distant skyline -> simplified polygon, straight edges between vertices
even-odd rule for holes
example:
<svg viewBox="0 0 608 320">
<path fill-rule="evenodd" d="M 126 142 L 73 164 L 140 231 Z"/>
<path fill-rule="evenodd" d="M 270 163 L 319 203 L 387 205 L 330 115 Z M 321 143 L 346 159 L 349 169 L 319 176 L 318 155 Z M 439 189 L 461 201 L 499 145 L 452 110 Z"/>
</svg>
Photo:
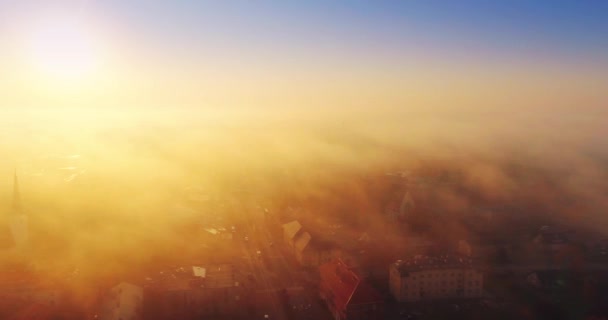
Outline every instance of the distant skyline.
<svg viewBox="0 0 608 320">
<path fill-rule="evenodd" d="M 350 1 L 337 2 L 319 1 L 27 1 L 5 0 L 0 3 L 0 41 L 4 44 L 0 56 L 0 84 L 7 92 L 0 97 L 0 104 L 14 106 L 76 106 L 83 105 L 106 106 L 203 106 L 207 105 L 255 107 L 270 106 L 351 107 L 469 109 L 525 107 L 546 108 L 602 107 L 608 99 L 608 1 Z M 31 59 L 27 43 L 34 33 L 58 21 L 73 21 L 73 27 L 94 51 L 96 72 L 68 80 L 42 75 Z M 56 55 L 48 59 L 43 46 L 42 60 L 55 59 L 69 64 L 74 62 Z M 83 43 L 68 43 L 67 49 L 83 47 Z"/>
</svg>

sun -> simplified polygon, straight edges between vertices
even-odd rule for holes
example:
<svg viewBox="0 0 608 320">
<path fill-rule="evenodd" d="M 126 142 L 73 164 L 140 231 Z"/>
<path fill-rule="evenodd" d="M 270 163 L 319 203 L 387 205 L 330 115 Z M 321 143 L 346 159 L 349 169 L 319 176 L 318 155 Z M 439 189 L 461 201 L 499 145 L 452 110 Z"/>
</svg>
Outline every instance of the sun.
<svg viewBox="0 0 608 320">
<path fill-rule="evenodd" d="M 40 25 L 32 33 L 29 43 L 28 49 L 32 64 L 36 72 L 52 81 L 81 81 L 86 80 L 94 74 L 99 64 L 99 55 L 96 49 L 93 37 L 86 29 L 83 24 L 67 19 L 58 19 L 60 20 L 48 21 Z"/>
</svg>

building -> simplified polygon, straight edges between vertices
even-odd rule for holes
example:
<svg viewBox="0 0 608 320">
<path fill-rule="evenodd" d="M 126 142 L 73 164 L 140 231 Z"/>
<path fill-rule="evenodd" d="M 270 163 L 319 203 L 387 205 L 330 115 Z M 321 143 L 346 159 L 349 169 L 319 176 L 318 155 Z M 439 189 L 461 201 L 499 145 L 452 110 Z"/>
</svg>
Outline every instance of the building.
<svg viewBox="0 0 608 320">
<path fill-rule="evenodd" d="M 424 230 L 428 229 L 431 221 L 442 216 L 443 212 L 440 199 L 441 195 L 441 189 L 447 187 L 444 183 L 422 181 L 411 183 L 404 187 L 398 189 L 387 203 L 384 210 L 387 217 L 391 220 L 397 223 L 406 223 L 416 230 Z"/>
<path fill-rule="evenodd" d="M 204 230 L 209 237 L 207 238 L 211 241 L 232 241 L 234 237 L 234 227 L 233 230 L 227 230 L 226 228 L 222 227 L 205 227 Z"/>
<path fill-rule="evenodd" d="M 464 256 L 471 257 L 473 256 L 473 248 L 469 242 L 465 240 L 459 240 L 458 242 L 457 249 L 458 253 Z"/>
<path fill-rule="evenodd" d="M 459 298 L 477 298 L 482 296 L 483 282 L 483 274 L 473 266 L 472 261 L 469 257 L 458 255 L 441 255 L 437 256 L 417 256 L 411 259 L 398 261 L 390 265 L 389 276 L 389 285 L 391 293 L 398 302 L 409 302 L 431 300 Z"/>
<path fill-rule="evenodd" d="M 608 239 L 598 239 L 600 240 L 589 241 L 585 243 L 586 257 L 591 260 L 596 261 L 604 261 L 608 260 Z"/>
<path fill-rule="evenodd" d="M 290 222 L 289 222 L 282 225 L 284 240 L 285 242 L 288 246 L 293 248 L 295 242 L 295 238 L 298 233 L 302 230 L 302 226 L 299 221 L 295 220 Z"/>
<path fill-rule="evenodd" d="M 235 271 L 232 265 L 196 266 L 188 268 L 182 267 L 171 271 L 163 272 L 163 278 L 155 280 L 145 293 L 150 294 L 149 303 L 146 307 L 147 311 L 154 310 L 154 317 L 160 319 L 198 319 L 202 317 L 236 317 L 241 316 L 245 290 L 236 276 Z"/>
<path fill-rule="evenodd" d="M 22 207 L 17 173 L 14 173 L 12 210 L 9 214 L 0 218 L 0 248 L 5 249 L 21 248 L 27 245 L 29 239 L 28 230 L 28 217 L 25 213 Z"/>
<path fill-rule="evenodd" d="M 7 318 L 5 319 L 12 320 L 44 320 L 56 318 L 59 318 L 56 309 L 47 305 L 35 304 L 31 304 L 26 307 L 19 310 Z"/>
<path fill-rule="evenodd" d="M 534 241 L 545 250 L 550 251 L 558 251 L 570 245 L 571 241 L 572 232 L 565 229 L 553 226 L 544 226 L 540 228 L 540 229 Z"/>
<path fill-rule="evenodd" d="M 331 260 L 331 259 L 337 255 L 337 251 L 330 242 L 319 239 L 321 237 L 314 237 L 310 232 L 306 231 L 299 222 L 294 220 L 283 225 L 284 240 L 288 248 L 292 251 L 295 258 L 300 265 L 308 267 L 316 267 Z"/>
<path fill-rule="evenodd" d="M 142 313 L 144 293 L 143 288 L 130 283 L 122 282 L 114 287 L 103 297 L 98 318 L 102 320 L 138 320 L 142 319 Z"/>
<path fill-rule="evenodd" d="M 543 271 L 536 271 L 531 273 L 526 276 L 526 280 L 529 285 L 537 289 L 546 290 L 553 290 L 565 286 L 566 282 L 564 278 L 564 274 L 560 271 L 556 270 L 545 270 Z"/>
<path fill-rule="evenodd" d="M 383 319 L 384 313 L 384 302 L 381 296 L 368 284 L 340 259 L 336 259 L 324 264 L 319 267 L 320 277 L 320 296 L 325 302 L 330 312 L 336 320 L 366 319 L 368 320 Z"/>
<path fill-rule="evenodd" d="M 577 239 L 576 234 L 572 231 L 562 227 L 552 226 L 543 226 L 540 229 L 531 246 L 533 257 L 540 262 L 553 265 L 571 267 L 580 266 L 585 261 L 584 243 Z"/>
<path fill-rule="evenodd" d="M 27 272 L 11 271 L 6 272 L 0 272 L 0 301 L 6 302 L 11 301 L 13 306 L 37 304 L 52 307 L 60 305 L 63 301 L 63 290 L 57 284 L 48 282 L 41 279 L 36 275 Z"/>
</svg>

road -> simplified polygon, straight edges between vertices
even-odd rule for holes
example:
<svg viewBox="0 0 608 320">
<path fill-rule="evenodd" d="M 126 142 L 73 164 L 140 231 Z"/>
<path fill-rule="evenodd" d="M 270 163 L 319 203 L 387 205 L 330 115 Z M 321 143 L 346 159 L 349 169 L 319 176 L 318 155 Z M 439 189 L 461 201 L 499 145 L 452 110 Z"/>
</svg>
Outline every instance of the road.
<svg viewBox="0 0 608 320">
<path fill-rule="evenodd" d="M 320 302 L 318 298 L 316 287 L 312 285 L 311 276 L 300 268 L 278 238 L 274 239 L 262 221 L 252 222 L 247 225 L 245 232 L 248 238 L 243 247 L 245 257 L 253 273 L 257 288 L 265 292 L 274 291 L 277 299 L 271 302 L 271 310 L 275 317 L 281 319 L 320 319 L 331 319 L 330 314 Z M 289 307 L 285 308 L 285 301 L 280 301 L 282 294 L 287 294 Z"/>
</svg>

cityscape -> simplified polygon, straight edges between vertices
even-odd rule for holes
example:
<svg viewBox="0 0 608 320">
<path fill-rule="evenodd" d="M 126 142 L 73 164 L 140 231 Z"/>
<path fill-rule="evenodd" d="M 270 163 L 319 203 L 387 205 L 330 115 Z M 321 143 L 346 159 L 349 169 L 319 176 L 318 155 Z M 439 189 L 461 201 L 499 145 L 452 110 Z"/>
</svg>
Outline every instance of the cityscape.
<svg viewBox="0 0 608 320">
<path fill-rule="evenodd" d="M 0 3 L 0 224 L 0 320 L 308 319 L 312 320 L 449 319 L 608 319 L 608 147 L 606 143 L 608 116 L 608 5 L 600 1 L 568 1 L 426 2 L 281 2 L 277 1 L 189 2 L 28 0 Z"/>
</svg>

